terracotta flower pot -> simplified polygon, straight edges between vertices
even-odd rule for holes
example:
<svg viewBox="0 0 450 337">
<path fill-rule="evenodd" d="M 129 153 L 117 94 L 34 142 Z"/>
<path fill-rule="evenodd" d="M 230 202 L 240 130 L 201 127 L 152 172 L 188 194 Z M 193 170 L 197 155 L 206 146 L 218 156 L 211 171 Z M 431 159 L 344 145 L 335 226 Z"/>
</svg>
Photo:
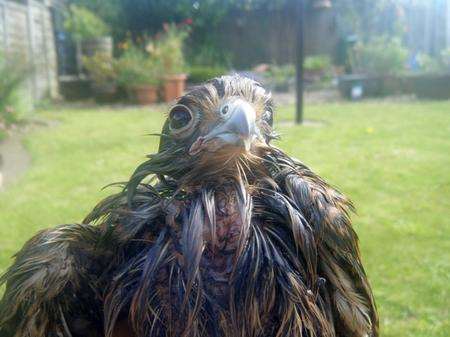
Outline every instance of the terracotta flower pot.
<svg viewBox="0 0 450 337">
<path fill-rule="evenodd" d="M 183 94 L 185 90 L 185 84 L 187 76 L 186 74 L 177 74 L 175 75 L 166 76 L 165 78 L 164 85 L 164 98 L 166 102 L 170 102 L 183 95 Z"/>
<path fill-rule="evenodd" d="M 158 95 L 157 94 L 157 87 L 152 85 L 143 85 L 139 86 L 135 86 L 134 90 L 137 100 L 139 104 L 144 105 L 152 104 L 157 102 Z"/>
</svg>

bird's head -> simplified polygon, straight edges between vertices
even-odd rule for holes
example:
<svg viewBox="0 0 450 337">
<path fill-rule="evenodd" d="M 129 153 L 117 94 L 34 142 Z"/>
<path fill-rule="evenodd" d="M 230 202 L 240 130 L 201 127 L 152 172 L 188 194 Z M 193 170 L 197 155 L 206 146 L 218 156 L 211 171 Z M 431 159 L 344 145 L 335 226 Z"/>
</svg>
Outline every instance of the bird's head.
<svg viewBox="0 0 450 337">
<path fill-rule="evenodd" d="M 272 123 L 273 113 L 271 96 L 258 83 L 248 78 L 237 76 L 223 76 L 196 87 L 180 98 L 169 109 L 166 121 L 162 131 L 160 145 L 158 153 L 150 156 L 150 160 L 143 164 L 143 168 L 157 174 L 161 179 L 166 177 L 185 182 L 207 180 L 229 175 L 240 174 L 243 167 L 249 167 L 248 162 L 258 160 L 274 135 L 272 129 Z"/>
</svg>

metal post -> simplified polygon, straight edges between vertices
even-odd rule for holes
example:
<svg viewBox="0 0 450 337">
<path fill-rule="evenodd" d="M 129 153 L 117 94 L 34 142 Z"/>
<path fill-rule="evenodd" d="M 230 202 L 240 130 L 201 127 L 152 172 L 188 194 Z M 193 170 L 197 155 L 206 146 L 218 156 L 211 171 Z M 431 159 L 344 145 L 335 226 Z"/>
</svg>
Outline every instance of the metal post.
<svg viewBox="0 0 450 337">
<path fill-rule="evenodd" d="M 303 71 L 304 59 L 304 24 L 305 0 L 297 0 L 297 33 L 296 39 L 297 43 L 296 50 L 296 124 L 303 124 L 303 107 L 304 85 Z"/>
</svg>

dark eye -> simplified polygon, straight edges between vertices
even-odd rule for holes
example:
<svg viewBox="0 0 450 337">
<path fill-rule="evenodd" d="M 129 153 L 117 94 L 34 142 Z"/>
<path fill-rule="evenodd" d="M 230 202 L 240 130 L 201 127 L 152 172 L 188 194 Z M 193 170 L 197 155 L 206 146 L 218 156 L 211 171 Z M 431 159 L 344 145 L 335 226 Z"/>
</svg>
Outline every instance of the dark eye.
<svg viewBox="0 0 450 337">
<path fill-rule="evenodd" d="M 223 115 L 227 115 L 227 114 L 229 110 L 229 106 L 227 105 L 226 105 L 222 107 L 221 110 L 221 114 Z"/>
<path fill-rule="evenodd" d="M 193 121 L 193 116 L 191 110 L 187 107 L 183 105 L 175 105 L 171 110 L 169 114 L 170 124 L 170 129 L 174 131 L 178 131 L 183 130 L 191 125 L 192 119 Z"/>
</svg>

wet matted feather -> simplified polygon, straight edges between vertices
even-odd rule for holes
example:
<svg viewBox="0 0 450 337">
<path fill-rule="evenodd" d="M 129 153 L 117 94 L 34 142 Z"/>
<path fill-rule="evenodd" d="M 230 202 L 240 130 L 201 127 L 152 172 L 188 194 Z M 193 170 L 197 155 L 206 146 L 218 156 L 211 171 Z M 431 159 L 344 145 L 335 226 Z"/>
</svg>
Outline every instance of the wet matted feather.
<svg viewBox="0 0 450 337">
<path fill-rule="evenodd" d="M 270 96 L 257 82 L 237 76 L 224 76 L 195 88 L 179 99 L 170 110 L 162 131 L 159 150 L 138 167 L 119 192 L 99 203 L 80 225 L 66 225 L 42 232 L 30 240 L 16 256 L 15 262 L 1 279 L 7 288 L 0 304 L 0 335 L 7 337 L 81 336 L 190 337 L 210 336 L 225 337 L 349 337 L 378 336 L 378 320 L 374 300 L 360 257 L 357 237 L 351 225 L 350 217 L 353 207 L 347 199 L 304 165 L 270 143 L 277 136 L 272 129 L 273 108 Z"/>
</svg>

